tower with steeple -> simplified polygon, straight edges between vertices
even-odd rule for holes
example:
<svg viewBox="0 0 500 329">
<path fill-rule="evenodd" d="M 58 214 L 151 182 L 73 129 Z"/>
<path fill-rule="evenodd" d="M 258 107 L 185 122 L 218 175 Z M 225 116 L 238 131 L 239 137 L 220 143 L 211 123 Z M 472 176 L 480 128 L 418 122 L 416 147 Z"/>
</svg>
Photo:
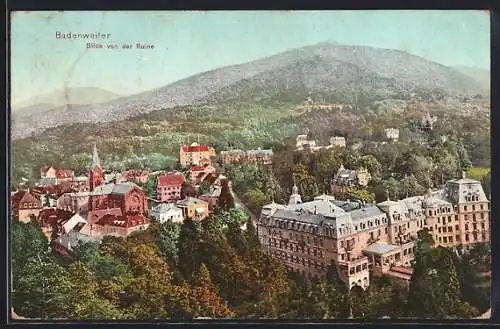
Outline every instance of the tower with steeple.
<svg viewBox="0 0 500 329">
<path fill-rule="evenodd" d="M 292 188 L 292 193 L 289 199 L 288 205 L 294 205 L 302 203 L 301 195 L 299 193 L 298 188 L 296 184 L 296 179 L 294 174 L 293 178 L 294 184 Z"/>
<path fill-rule="evenodd" d="M 100 163 L 100 161 L 97 149 L 96 143 L 94 141 L 93 148 L 92 163 L 89 174 L 89 187 L 90 191 L 92 191 L 98 186 L 102 185 L 104 182 L 104 173 Z"/>
</svg>

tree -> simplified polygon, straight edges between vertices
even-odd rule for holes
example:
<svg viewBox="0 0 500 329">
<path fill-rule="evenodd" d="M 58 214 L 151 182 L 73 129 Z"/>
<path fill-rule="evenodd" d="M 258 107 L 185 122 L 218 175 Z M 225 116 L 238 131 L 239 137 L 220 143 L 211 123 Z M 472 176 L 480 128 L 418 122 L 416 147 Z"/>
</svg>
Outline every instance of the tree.
<svg viewBox="0 0 500 329">
<path fill-rule="evenodd" d="M 99 289 L 99 282 L 92 271 L 82 262 L 77 261 L 72 264 L 68 270 L 69 279 L 71 283 L 71 294 L 76 298 L 71 298 L 68 318 L 76 320 L 101 320 L 110 319 L 108 320 L 123 318 L 117 307 L 108 300 L 100 297 L 96 293 Z"/>
<path fill-rule="evenodd" d="M 181 191 L 180 195 L 181 199 L 184 199 L 188 197 L 197 197 L 197 192 L 195 187 L 189 183 L 188 182 L 184 182 L 181 187 Z"/>
<path fill-rule="evenodd" d="M 417 245 L 417 251 L 413 268 L 413 274 L 411 279 L 408 300 L 410 315 L 422 318 L 460 318 L 464 317 L 468 318 L 476 315 L 477 311 L 468 303 L 463 300 L 461 295 L 459 278 L 451 251 L 442 247 L 427 249 L 427 243 L 423 242 Z"/>
<path fill-rule="evenodd" d="M 267 196 L 260 190 L 256 188 L 250 188 L 243 196 L 243 197 L 247 203 L 249 209 L 253 211 L 254 213 L 258 213 L 261 208 L 269 201 Z"/>
<path fill-rule="evenodd" d="M 187 219 L 182 224 L 178 242 L 179 258 L 178 267 L 180 272 L 185 279 L 189 280 L 201 264 L 201 256 L 202 252 L 201 245 L 201 232 L 196 223 L 189 219 Z"/>
<path fill-rule="evenodd" d="M 234 207 L 234 199 L 230 189 L 228 180 L 224 180 L 220 183 L 222 184 L 221 188 L 221 192 L 219 198 L 217 202 L 217 206 L 222 209 L 228 211 L 232 208 Z"/>
<path fill-rule="evenodd" d="M 367 203 L 373 203 L 375 200 L 375 195 L 369 191 L 365 189 L 348 188 L 345 192 L 343 198 L 345 199 L 354 200 L 358 200 Z"/>
<path fill-rule="evenodd" d="M 129 260 L 131 268 L 134 274 L 134 279 L 127 288 L 127 305 L 137 318 L 144 319 L 149 318 L 166 317 L 165 298 L 172 293 L 172 286 L 171 282 L 172 278 L 171 272 L 168 266 L 159 255 L 154 244 L 143 244 L 135 247 L 130 251 Z"/>
<path fill-rule="evenodd" d="M 47 320 L 47 319 L 66 318 L 69 311 L 69 302 L 71 298 L 71 283 L 64 268 L 41 257 L 30 260 L 17 270 L 18 273 L 13 281 L 13 288 L 12 299 L 13 307 L 19 314 L 28 318 L 42 319 Z"/>
<path fill-rule="evenodd" d="M 202 263 L 196 274 L 193 278 L 192 289 L 192 299 L 195 303 L 194 312 L 195 316 L 208 317 L 229 317 L 233 315 L 233 313 L 225 304 L 219 295 L 210 277 L 210 273 L 206 266 Z"/>
</svg>

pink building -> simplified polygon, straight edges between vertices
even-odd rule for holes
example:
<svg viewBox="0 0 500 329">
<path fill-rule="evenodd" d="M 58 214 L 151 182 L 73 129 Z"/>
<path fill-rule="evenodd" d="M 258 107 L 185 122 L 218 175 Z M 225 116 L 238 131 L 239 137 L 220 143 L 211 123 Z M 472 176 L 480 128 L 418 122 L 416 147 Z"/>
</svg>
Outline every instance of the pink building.
<svg viewBox="0 0 500 329">
<path fill-rule="evenodd" d="M 174 202 L 181 199 L 181 188 L 185 181 L 185 178 L 183 174 L 179 172 L 174 172 L 176 173 L 171 173 L 158 177 L 157 183 L 156 198 L 161 202 Z"/>
</svg>

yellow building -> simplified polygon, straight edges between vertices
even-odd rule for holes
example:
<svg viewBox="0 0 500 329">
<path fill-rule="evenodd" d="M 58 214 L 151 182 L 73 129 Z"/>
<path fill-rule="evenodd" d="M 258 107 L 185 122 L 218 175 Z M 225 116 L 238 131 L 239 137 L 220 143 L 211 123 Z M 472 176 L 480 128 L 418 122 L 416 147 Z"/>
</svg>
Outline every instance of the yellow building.
<svg viewBox="0 0 500 329">
<path fill-rule="evenodd" d="M 216 155 L 214 148 L 210 147 L 207 145 L 200 145 L 196 143 L 193 143 L 189 146 L 185 145 L 181 145 L 180 150 L 179 159 L 181 167 L 185 168 L 190 167 L 194 165 L 212 165 L 211 159 Z"/>
</svg>

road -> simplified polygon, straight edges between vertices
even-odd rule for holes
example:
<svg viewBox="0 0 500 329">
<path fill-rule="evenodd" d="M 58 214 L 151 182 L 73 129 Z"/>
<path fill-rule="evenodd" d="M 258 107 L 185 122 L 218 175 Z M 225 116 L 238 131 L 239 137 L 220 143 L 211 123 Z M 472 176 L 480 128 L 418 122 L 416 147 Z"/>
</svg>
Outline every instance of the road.
<svg viewBox="0 0 500 329">
<path fill-rule="evenodd" d="M 253 212 L 249 210 L 246 206 L 239 198 L 234 192 L 232 188 L 232 184 L 229 180 L 228 184 L 230 191 L 236 204 L 242 208 L 250 217 L 255 228 L 256 227 L 257 227 L 258 218 Z"/>
</svg>

